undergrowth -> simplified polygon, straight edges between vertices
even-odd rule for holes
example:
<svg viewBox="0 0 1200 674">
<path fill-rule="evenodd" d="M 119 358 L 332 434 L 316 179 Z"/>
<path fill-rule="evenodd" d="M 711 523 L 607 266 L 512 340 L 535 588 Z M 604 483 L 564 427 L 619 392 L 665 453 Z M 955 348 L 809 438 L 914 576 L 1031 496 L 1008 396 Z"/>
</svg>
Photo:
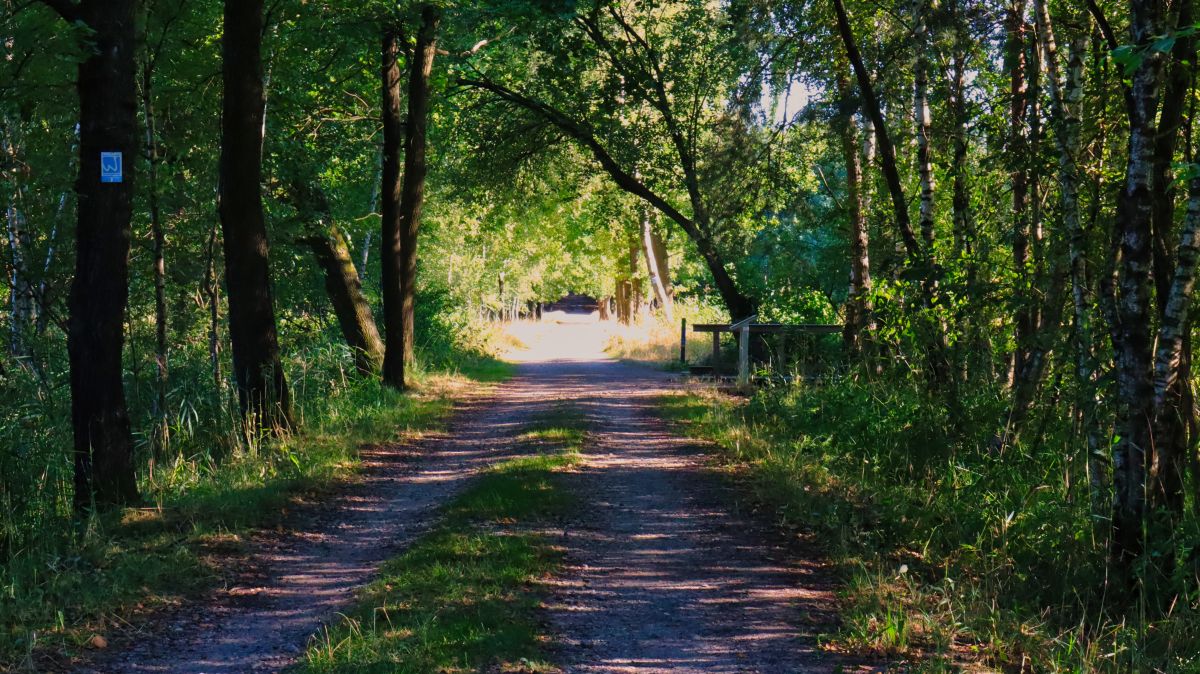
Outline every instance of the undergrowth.
<svg viewBox="0 0 1200 674">
<path fill-rule="evenodd" d="M 774 508 L 782 522 L 817 533 L 845 574 L 841 643 L 856 650 L 909 659 L 916 668 L 935 671 L 972 660 L 1015 671 L 1080 672 L 1200 672 L 1200 605 L 1195 594 L 1180 596 L 1169 616 L 1155 621 L 1141 620 L 1109 583 L 1104 522 L 1090 512 L 1085 458 L 1068 425 L 1047 414 L 1040 440 L 999 451 L 990 437 L 1005 407 L 1000 391 L 965 392 L 957 402 L 954 420 L 947 416 L 944 401 L 932 400 L 918 387 L 838 378 L 821 385 L 796 384 L 761 391 L 747 402 L 704 391 L 664 398 L 662 408 L 696 435 L 717 441 L 725 461 L 741 468 L 757 499 Z"/>
<path fill-rule="evenodd" d="M 217 583 L 239 552 L 248 529 L 279 525 L 296 499 L 314 495 L 354 476 L 361 445 L 387 442 L 436 429 L 456 399 L 507 376 L 510 366 L 480 354 L 434 350 L 417 369 L 414 391 L 403 394 L 382 386 L 376 379 L 355 376 L 347 349 L 320 341 L 294 353 L 287 364 L 299 430 L 280 440 L 247 443 L 238 433 L 233 391 L 213 385 L 205 360 L 179 358 L 173 371 L 174 388 L 166 433 L 155 452 L 148 434 L 139 436 L 139 484 L 144 504 L 80 521 L 70 511 L 70 426 L 65 387 L 31 381 L 21 393 L 29 403 L 4 408 L 0 440 L 19 450 L 18 462 L 0 462 L 4 480 L 0 540 L 3 545 L 0 573 L 0 670 L 32 671 L 66 666 L 84 649 L 106 646 L 106 641 L 137 616 L 179 602 Z M 147 392 L 130 385 L 131 410 L 145 418 Z M 22 385 L 9 377 L 5 389 Z"/>
<path fill-rule="evenodd" d="M 534 453 L 504 462 L 490 469 L 446 507 L 440 525 L 414 543 L 404 554 L 385 565 L 376 581 L 361 592 L 358 607 L 345 616 L 340 625 L 324 630 L 312 640 L 302 672 L 313 674 L 346 672 L 387 674 L 478 671 L 556 672 L 546 657 L 546 639 L 539 613 L 541 594 L 536 587 L 539 580 L 555 573 L 561 563 L 560 554 L 538 527 L 563 515 L 575 505 L 572 494 L 562 485 L 557 473 L 575 464 L 584 440 L 584 421 L 576 411 L 562 407 L 536 421 L 517 440 Z"/>
</svg>

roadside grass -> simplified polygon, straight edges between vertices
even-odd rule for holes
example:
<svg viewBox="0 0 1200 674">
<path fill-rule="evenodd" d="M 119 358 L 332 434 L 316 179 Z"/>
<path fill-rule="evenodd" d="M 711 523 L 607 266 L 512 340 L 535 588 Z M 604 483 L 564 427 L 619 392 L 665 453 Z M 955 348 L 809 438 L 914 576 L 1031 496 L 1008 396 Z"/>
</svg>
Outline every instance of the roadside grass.
<svg viewBox="0 0 1200 674">
<path fill-rule="evenodd" d="M 121 640 L 125 627 L 151 611 L 178 604 L 216 585 L 236 568 L 246 534 L 255 529 L 280 527 L 292 508 L 353 478 L 359 467 L 358 449 L 364 445 L 387 443 L 437 430 L 457 400 L 479 390 L 480 383 L 501 381 L 510 371 L 509 365 L 481 356 L 471 356 L 455 374 L 421 373 L 412 392 L 402 394 L 381 385 L 373 378 L 353 378 L 336 369 L 315 369 L 293 377 L 299 431 L 281 439 L 248 444 L 239 442 L 232 429 L 223 437 L 201 434 L 180 426 L 170 459 L 151 463 L 140 477 L 144 505 L 47 530 L 43 537 L 11 552 L 0 572 L 0 671 L 34 671 L 67 667 L 83 650 L 107 647 L 108 639 Z M 226 428 L 237 428 L 231 417 Z"/>
<path fill-rule="evenodd" d="M 605 350 L 617 359 L 672 371 L 686 370 L 688 365 L 705 362 L 711 352 L 707 334 L 702 341 L 694 341 L 701 335 L 691 332 L 691 326 L 698 323 L 719 323 L 725 321 L 719 311 L 702 304 L 681 301 L 674 304 L 674 319 L 668 322 L 662 314 L 643 318 L 630 325 L 622 325 L 613 321 L 609 327 L 610 333 Z M 686 319 L 688 328 L 687 363 L 680 362 L 680 319 Z"/>
<path fill-rule="evenodd" d="M 561 553 L 539 528 L 562 517 L 576 505 L 574 497 L 561 483 L 559 473 L 577 464 L 586 436 L 586 421 L 570 407 L 560 407 L 534 421 L 518 439 L 532 454 L 494 465 L 444 508 L 442 520 L 434 530 L 418 539 L 407 551 L 384 566 L 378 579 L 360 593 L 359 603 L 338 625 L 325 629 L 311 640 L 306 662 L 298 668 L 305 674 L 359 673 L 411 673 L 484 671 L 537 673 L 558 671 L 547 658 L 547 639 L 540 615 L 539 580 L 555 574 L 561 565 Z"/>
<path fill-rule="evenodd" d="M 719 461 L 738 474 L 753 497 L 786 525 L 815 535 L 842 573 L 841 627 L 833 646 L 908 661 L 908 671 L 950 671 L 981 666 L 1005 671 L 1086 672 L 1200 672 L 1200 615 L 1192 599 L 1180 601 L 1171 615 L 1153 622 L 1124 617 L 1107 579 L 1104 531 L 1089 515 L 1087 485 L 1081 452 L 1067 452 L 1069 431 L 1048 426 L 1049 439 L 1041 446 L 1018 446 L 1002 456 L 988 449 L 988 432 L 1006 402 L 1000 395 L 963 399 L 963 416 L 954 427 L 944 417 L 944 407 L 910 389 L 847 379 L 814 386 L 799 384 L 763 390 L 747 401 L 703 390 L 663 397 L 659 408 L 694 436 L 714 441 L 720 448 Z"/>
</svg>

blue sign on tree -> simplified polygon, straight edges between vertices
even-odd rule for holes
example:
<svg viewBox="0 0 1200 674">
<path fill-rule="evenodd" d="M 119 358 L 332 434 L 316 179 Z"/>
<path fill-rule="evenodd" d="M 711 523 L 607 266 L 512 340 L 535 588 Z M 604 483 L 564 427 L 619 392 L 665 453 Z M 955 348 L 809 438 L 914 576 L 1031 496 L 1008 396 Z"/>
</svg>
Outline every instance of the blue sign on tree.
<svg viewBox="0 0 1200 674">
<path fill-rule="evenodd" d="M 101 168 L 100 182 L 104 183 L 123 183 L 123 154 L 120 152 L 101 152 L 100 158 Z"/>
</svg>

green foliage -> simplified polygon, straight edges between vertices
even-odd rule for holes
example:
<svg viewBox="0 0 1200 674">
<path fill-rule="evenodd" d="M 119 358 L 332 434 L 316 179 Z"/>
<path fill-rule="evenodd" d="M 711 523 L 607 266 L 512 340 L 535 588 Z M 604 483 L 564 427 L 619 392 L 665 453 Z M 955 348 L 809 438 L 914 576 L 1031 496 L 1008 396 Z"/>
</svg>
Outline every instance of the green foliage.
<svg viewBox="0 0 1200 674">
<path fill-rule="evenodd" d="M 669 415 L 686 423 L 692 433 L 718 441 L 728 462 L 748 468 L 749 483 L 758 499 L 776 509 L 783 523 L 814 533 L 827 545 L 846 578 L 841 640 L 854 647 L 891 654 L 948 657 L 964 649 L 1003 667 L 1031 660 L 1043 671 L 1187 671 L 1196 664 L 1194 646 L 1185 639 L 1200 628 L 1200 613 L 1182 605 L 1167 619 L 1134 622 L 1124 619 L 1120 588 L 1112 586 L 1106 562 L 1104 526 L 1090 514 L 1085 457 L 1069 426 L 1048 410 L 1042 437 L 1001 451 L 994 447 L 992 424 L 1006 404 L 997 390 L 973 389 L 965 393 L 952 420 L 942 401 L 929 398 L 920 387 L 898 386 L 891 376 L 875 381 L 845 377 L 820 386 L 783 387 L 762 392 L 740 407 L 725 399 L 675 395 L 661 403 Z"/>
</svg>

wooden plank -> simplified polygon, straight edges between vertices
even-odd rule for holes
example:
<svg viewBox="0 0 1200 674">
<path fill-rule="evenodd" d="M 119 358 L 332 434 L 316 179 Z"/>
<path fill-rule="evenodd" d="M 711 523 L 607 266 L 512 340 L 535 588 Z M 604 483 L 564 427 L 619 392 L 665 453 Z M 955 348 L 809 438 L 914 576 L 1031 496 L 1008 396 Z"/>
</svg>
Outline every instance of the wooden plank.
<svg viewBox="0 0 1200 674">
<path fill-rule="evenodd" d="M 742 324 L 739 331 L 739 350 L 738 373 L 738 384 L 743 387 L 748 386 L 750 381 L 749 358 L 749 347 L 751 330 L 749 325 Z"/>
<path fill-rule="evenodd" d="M 840 333 L 844 327 L 840 325 L 818 324 L 799 324 L 795 325 L 777 324 L 751 324 L 749 327 L 752 334 L 806 333 L 811 334 L 833 334 Z M 692 331 L 698 333 L 728 333 L 735 332 L 726 324 L 693 324 Z"/>
<path fill-rule="evenodd" d="M 687 319 L 682 317 L 681 322 L 680 363 L 686 364 L 687 362 L 686 354 L 687 340 Z"/>
</svg>

